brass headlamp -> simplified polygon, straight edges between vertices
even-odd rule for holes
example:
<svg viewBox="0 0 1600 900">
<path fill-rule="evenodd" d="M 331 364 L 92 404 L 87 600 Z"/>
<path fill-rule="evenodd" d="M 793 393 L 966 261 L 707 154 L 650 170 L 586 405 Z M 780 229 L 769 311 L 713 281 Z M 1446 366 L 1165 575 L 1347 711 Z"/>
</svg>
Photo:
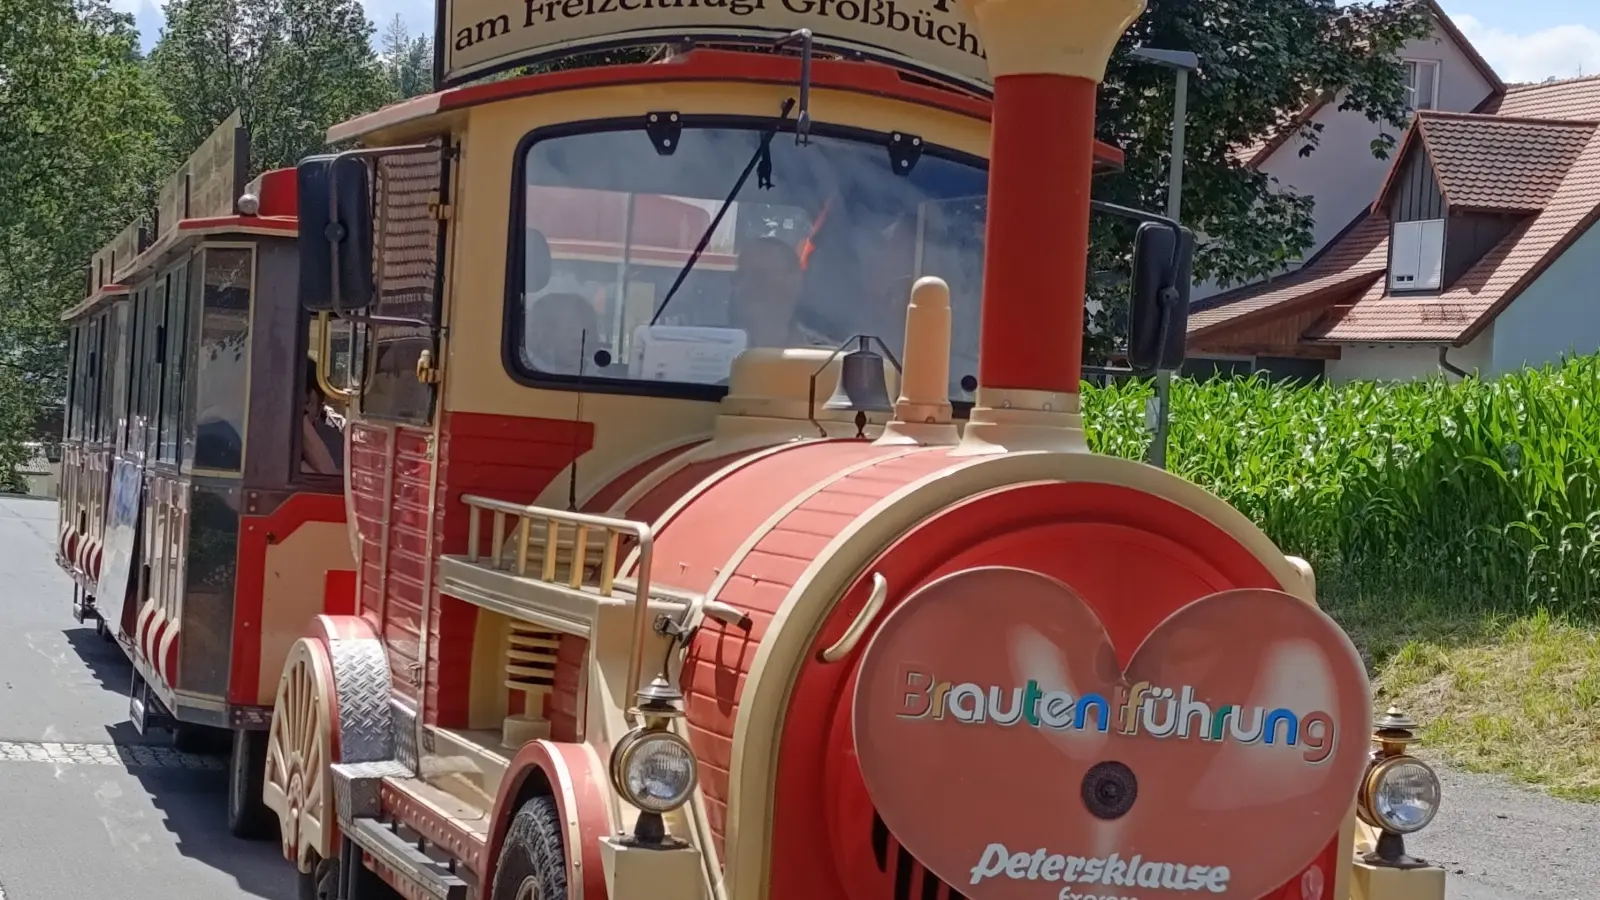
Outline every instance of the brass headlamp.
<svg viewBox="0 0 1600 900">
<path fill-rule="evenodd" d="M 661 847 L 668 845 L 662 816 L 684 805 L 692 796 L 697 784 L 698 768 L 694 753 L 686 741 L 672 730 L 672 722 L 684 716 L 682 693 L 663 675 L 659 675 L 637 693 L 637 706 L 632 711 L 640 724 L 623 736 L 612 749 L 609 769 L 613 787 L 623 799 L 640 810 L 631 839 L 640 846 Z"/>
<path fill-rule="evenodd" d="M 1378 832 L 1376 844 L 1362 859 L 1369 864 L 1393 868 L 1420 868 L 1427 864 L 1406 855 L 1403 836 L 1422 830 L 1432 821 L 1438 809 L 1441 791 L 1439 779 L 1432 768 L 1407 752 L 1408 746 L 1417 741 L 1417 723 L 1392 705 L 1375 724 L 1373 748 L 1357 799 L 1357 813 L 1360 820 Z"/>
</svg>

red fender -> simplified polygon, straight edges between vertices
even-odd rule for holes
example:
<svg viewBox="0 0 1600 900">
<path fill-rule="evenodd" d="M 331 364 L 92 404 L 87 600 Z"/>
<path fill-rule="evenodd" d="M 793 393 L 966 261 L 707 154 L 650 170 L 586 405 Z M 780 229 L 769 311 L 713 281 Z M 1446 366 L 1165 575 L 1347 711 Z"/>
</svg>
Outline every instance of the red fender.
<svg viewBox="0 0 1600 900">
<path fill-rule="evenodd" d="M 337 640 L 350 639 L 379 639 L 379 634 L 371 621 L 361 616 L 319 614 L 310 621 L 304 633 L 306 637 L 318 638 L 327 643 Z"/>
<path fill-rule="evenodd" d="M 497 865 L 521 789 L 530 776 L 540 772 L 548 784 L 566 831 L 568 900 L 605 900 L 607 892 L 598 841 L 613 831 L 606 794 L 607 778 L 604 764 L 588 745 L 540 740 L 525 744 L 511 761 L 506 776 L 501 780 L 492 818 L 493 824 L 477 867 L 485 891 L 492 890 Z M 581 847 L 581 866 L 574 866 L 572 847 Z"/>
</svg>

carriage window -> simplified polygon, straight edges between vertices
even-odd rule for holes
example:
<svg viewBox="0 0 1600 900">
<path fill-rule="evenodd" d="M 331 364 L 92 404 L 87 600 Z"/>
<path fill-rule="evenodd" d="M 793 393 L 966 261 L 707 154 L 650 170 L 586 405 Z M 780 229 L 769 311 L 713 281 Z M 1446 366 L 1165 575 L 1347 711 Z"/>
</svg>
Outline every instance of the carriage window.
<svg viewBox="0 0 1600 900">
<path fill-rule="evenodd" d="M 109 441 L 111 432 L 107 422 L 110 409 L 110 388 L 114 370 L 110 365 L 113 348 L 112 316 L 108 311 L 100 315 L 97 321 L 98 330 L 95 381 L 95 424 L 96 440 L 103 443 Z"/>
<path fill-rule="evenodd" d="M 160 451 L 159 457 L 162 462 L 174 463 L 178 461 L 180 422 L 186 371 L 184 363 L 188 344 L 186 331 L 188 298 L 187 280 L 188 264 L 183 264 L 167 273 L 162 279 L 168 298 L 165 319 L 166 338 L 163 357 Z"/>
<path fill-rule="evenodd" d="M 249 363 L 249 321 L 253 271 L 253 250 L 248 248 L 207 248 L 203 258 L 203 303 L 197 355 L 195 416 L 196 424 L 193 463 L 196 468 L 238 470 L 242 465 Z"/>
<path fill-rule="evenodd" d="M 83 426 L 86 438 L 91 442 L 98 442 L 101 438 L 99 426 L 100 403 L 99 396 L 99 388 L 101 381 L 100 362 L 102 350 L 102 318 L 97 316 L 88 323 L 87 330 L 87 350 L 84 368 L 84 382 Z"/>
<path fill-rule="evenodd" d="M 67 385 L 68 391 L 65 436 L 68 440 L 76 439 L 79 435 L 79 408 L 82 392 L 80 371 L 81 359 L 79 349 L 81 325 L 73 325 L 69 333 L 69 360 Z"/>
<path fill-rule="evenodd" d="M 885 136 L 814 133 L 809 146 L 797 147 L 792 134 L 778 136 L 760 153 L 763 121 L 744 127 L 686 127 L 673 154 L 661 156 L 643 129 L 612 130 L 535 140 L 523 159 L 521 263 L 514 278 L 521 291 L 509 299 L 509 329 L 514 338 L 514 367 L 525 377 L 561 381 L 580 377 L 624 384 L 646 381 L 686 387 L 725 384 L 733 358 L 746 347 L 817 347 L 832 350 L 856 334 L 874 334 L 900 355 L 910 286 L 923 273 L 944 277 L 952 287 L 954 334 L 951 396 L 963 400 L 960 378 L 975 371 L 986 173 L 981 164 L 929 146 L 907 175 L 895 175 Z M 757 167 L 717 222 L 719 208 L 750 161 Z M 683 269 L 688 273 L 675 292 L 671 288 Z"/>
<path fill-rule="evenodd" d="M 150 321 L 147 333 L 147 365 L 149 369 L 149 377 L 146 387 L 146 409 L 147 423 L 145 451 L 147 460 L 154 461 L 159 450 L 162 415 L 163 386 L 165 373 L 165 351 L 170 338 L 165 325 L 167 294 L 165 279 L 157 279 L 152 287 L 148 289 L 150 301 L 149 310 Z"/>
<path fill-rule="evenodd" d="M 107 372 L 111 382 L 110 407 L 107 418 L 116 449 L 120 451 L 125 448 L 128 389 L 130 377 L 129 356 L 130 345 L 129 340 L 130 305 L 125 301 L 117 304 L 111 320 L 113 324 Z"/>
<path fill-rule="evenodd" d="M 132 380 L 130 384 L 130 426 L 127 441 L 130 450 L 140 451 L 143 446 L 145 430 L 148 426 L 147 397 L 148 385 L 153 375 L 150 359 L 153 342 L 150 326 L 151 313 L 149 288 L 144 287 L 133 293 L 134 317 L 130 342 L 132 349 Z"/>
</svg>

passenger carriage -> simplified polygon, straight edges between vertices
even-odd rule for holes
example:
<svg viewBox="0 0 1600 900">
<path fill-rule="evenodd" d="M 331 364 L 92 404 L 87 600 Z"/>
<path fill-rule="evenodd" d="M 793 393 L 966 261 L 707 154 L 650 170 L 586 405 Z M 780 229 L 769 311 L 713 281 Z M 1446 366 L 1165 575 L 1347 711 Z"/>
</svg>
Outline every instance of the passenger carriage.
<svg viewBox="0 0 1600 900">
<path fill-rule="evenodd" d="M 1078 395 L 1091 173 L 1121 160 L 1093 137 L 1095 89 L 1113 45 L 1143 7 L 1133 0 L 698 5 L 604 14 L 596 5 L 459 0 L 440 8 L 440 89 L 332 128 L 329 143 L 359 145 L 300 164 L 301 300 L 368 362 L 348 386 L 354 611 L 309 620 L 279 679 L 263 794 L 308 897 L 345 898 L 763 900 L 947 898 L 1443 898 L 1444 872 L 1405 856 L 1402 836 L 1428 824 L 1439 799 L 1433 772 L 1405 752 L 1415 725 L 1397 713 L 1374 724 L 1368 680 L 1351 642 L 1316 606 L 1313 574 L 1215 496 L 1154 467 L 1088 453 Z M 1095 205 L 1133 222 L 1131 361 L 1173 369 L 1181 355 L 1191 236 L 1160 216 Z M 669 41 L 651 61 L 473 82 L 497 69 L 585 49 Z"/>
<path fill-rule="evenodd" d="M 311 616 L 353 610 L 354 565 L 346 536 L 343 477 L 337 468 L 304 465 L 308 359 L 330 352 L 314 343 L 313 319 L 297 302 L 296 190 L 294 169 L 270 171 L 247 183 L 248 135 L 236 114 L 222 124 L 162 187 L 153 214 L 131 224 L 92 261 L 90 296 L 68 313 L 72 383 L 61 519 L 61 563 L 75 578 L 74 615 L 116 638 L 134 664 L 129 710 L 136 729 L 170 728 L 179 748 L 201 750 L 232 733 L 228 822 L 237 835 L 269 835 L 273 822 L 259 802 L 267 729 L 284 656 Z M 327 458 L 338 456 L 338 432 L 325 429 Z"/>
</svg>

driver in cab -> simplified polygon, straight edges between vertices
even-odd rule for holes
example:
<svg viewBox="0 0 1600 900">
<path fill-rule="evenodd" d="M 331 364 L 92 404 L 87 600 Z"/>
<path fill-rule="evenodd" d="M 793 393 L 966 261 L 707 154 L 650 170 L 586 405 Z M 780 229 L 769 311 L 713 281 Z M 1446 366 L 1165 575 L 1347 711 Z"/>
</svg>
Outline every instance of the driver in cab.
<svg viewBox="0 0 1600 900">
<path fill-rule="evenodd" d="M 746 332 L 749 347 L 799 348 L 812 347 L 834 347 L 839 343 L 798 322 L 796 314 L 802 294 L 805 276 L 797 253 L 784 241 L 775 237 L 762 237 L 751 242 L 739 252 L 732 282 L 728 311 L 728 325 Z"/>
</svg>

